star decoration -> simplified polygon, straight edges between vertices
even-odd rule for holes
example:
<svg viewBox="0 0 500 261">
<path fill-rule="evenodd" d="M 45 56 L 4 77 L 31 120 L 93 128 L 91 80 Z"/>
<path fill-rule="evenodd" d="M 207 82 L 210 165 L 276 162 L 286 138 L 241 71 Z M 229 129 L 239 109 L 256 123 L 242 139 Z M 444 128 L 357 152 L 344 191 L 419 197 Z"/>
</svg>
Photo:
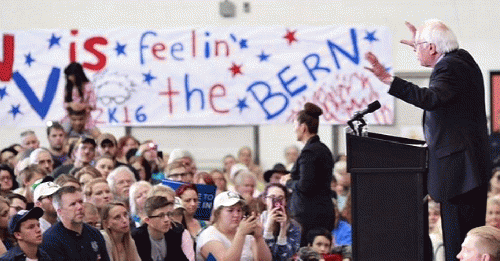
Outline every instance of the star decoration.
<svg viewBox="0 0 500 261">
<path fill-rule="evenodd" d="M 233 41 L 233 42 L 237 42 L 237 40 L 236 36 L 232 33 L 231 32 L 230 36 Z"/>
<path fill-rule="evenodd" d="M 247 41 L 247 39 L 242 39 L 239 41 L 240 49 L 248 48 Z"/>
<path fill-rule="evenodd" d="M 157 78 L 151 74 L 151 70 L 146 74 L 147 73 L 143 73 L 144 78 L 143 82 L 147 82 L 150 87 L 151 85 L 151 81 Z"/>
<path fill-rule="evenodd" d="M 372 31 L 374 32 L 366 32 L 366 36 L 363 38 L 371 43 L 375 41 L 376 41 L 380 40 L 376 38 L 375 35 L 376 31 Z"/>
<path fill-rule="evenodd" d="M 270 54 L 265 54 L 263 50 L 261 54 L 257 56 L 259 58 L 260 62 L 267 61 L 268 61 L 268 59 L 270 56 Z"/>
<path fill-rule="evenodd" d="M 19 114 L 24 114 L 20 111 L 19 107 L 20 109 L 20 104 L 16 105 L 18 106 L 11 105 L 12 107 L 10 111 L 8 112 L 12 114 L 14 119 L 15 119 L 16 115 Z"/>
<path fill-rule="evenodd" d="M 31 63 L 35 61 L 36 60 L 31 57 L 31 53 L 27 53 L 29 54 L 25 55 L 25 64 L 26 64 L 30 67 L 31 67 Z"/>
<path fill-rule="evenodd" d="M 236 107 L 240 109 L 240 113 L 244 110 L 242 109 L 248 108 L 249 108 L 249 107 L 246 102 L 246 97 L 242 99 L 238 99 L 238 103 L 237 103 Z"/>
<path fill-rule="evenodd" d="M 241 70 L 242 65 L 237 65 L 233 62 L 231 67 L 229 69 L 232 73 L 232 77 L 234 77 L 238 74 L 242 75 L 243 74 Z"/>
<path fill-rule="evenodd" d="M 60 37 L 56 37 L 54 33 L 53 33 L 51 37 L 48 41 L 49 41 L 49 49 L 50 49 L 55 45 L 61 46 L 59 42 L 61 38 L 61 35 Z"/>
<path fill-rule="evenodd" d="M 283 38 L 287 39 L 289 45 L 291 45 L 293 42 L 297 42 L 298 41 L 295 36 L 296 30 L 295 31 L 291 31 L 287 29 L 287 31 L 284 37 L 283 35 Z"/>
<path fill-rule="evenodd" d="M 0 88 L 0 100 L 3 100 L 4 97 L 8 95 L 7 91 L 6 93 L 6 88 L 8 87 L 4 86 L 6 87 Z"/>
<path fill-rule="evenodd" d="M 118 56 L 121 54 L 125 55 L 126 56 L 125 50 L 126 44 L 121 45 L 119 42 L 116 42 L 116 46 L 115 49 L 117 53 L 117 57 Z"/>
</svg>

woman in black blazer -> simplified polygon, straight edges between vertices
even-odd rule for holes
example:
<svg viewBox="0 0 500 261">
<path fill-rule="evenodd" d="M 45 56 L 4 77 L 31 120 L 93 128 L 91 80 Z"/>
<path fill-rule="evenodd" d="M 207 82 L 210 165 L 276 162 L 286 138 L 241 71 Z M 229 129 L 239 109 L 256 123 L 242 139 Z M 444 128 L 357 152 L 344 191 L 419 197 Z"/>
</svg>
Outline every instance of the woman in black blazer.
<svg viewBox="0 0 500 261">
<path fill-rule="evenodd" d="M 331 192 L 330 185 L 332 177 L 333 164 L 333 158 L 332 154 L 326 145 L 321 142 L 318 135 L 319 117 L 322 113 L 322 109 L 311 103 L 306 103 L 303 110 L 299 112 L 295 125 L 295 131 L 297 136 L 297 140 L 305 144 L 290 174 L 283 177 L 282 181 L 292 192 L 290 202 L 290 209 L 291 213 L 302 226 L 302 235 L 301 246 L 306 245 L 305 236 L 310 229 L 322 227 L 332 231 L 334 227 L 335 220 L 334 207 L 331 197 Z"/>
</svg>

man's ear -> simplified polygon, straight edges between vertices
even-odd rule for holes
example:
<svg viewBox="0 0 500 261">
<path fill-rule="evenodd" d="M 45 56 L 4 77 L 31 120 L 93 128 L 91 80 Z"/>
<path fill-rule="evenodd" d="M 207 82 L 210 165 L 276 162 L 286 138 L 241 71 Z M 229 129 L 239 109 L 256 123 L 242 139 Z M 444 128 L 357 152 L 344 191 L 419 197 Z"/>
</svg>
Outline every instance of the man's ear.
<svg viewBox="0 0 500 261">
<path fill-rule="evenodd" d="M 432 43 L 429 44 L 430 52 L 430 53 L 434 55 L 438 54 L 436 45 Z"/>
<path fill-rule="evenodd" d="M 19 231 L 15 232 L 14 231 L 13 235 L 17 241 L 21 240 L 22 238 Z"/>
<path fill-rule="evenodd" d="M 145 217 L 143 221 L 145 221 L 143 222 L 149 225 L 150 219 L 149 217 Z"/>
<path fill-rule="evenodd" d="M 35 206 L 38 207 L 42 208 L 41 207 L 41 203 L 42 202 L 39 201 L 35 202 Z"/>
<path fill-rule="evenodd" d="M 490 255 L 491 254 L 482 254 L 481 259 L 481 261 L 492 261 L 492 259 Z"/>
</svg>

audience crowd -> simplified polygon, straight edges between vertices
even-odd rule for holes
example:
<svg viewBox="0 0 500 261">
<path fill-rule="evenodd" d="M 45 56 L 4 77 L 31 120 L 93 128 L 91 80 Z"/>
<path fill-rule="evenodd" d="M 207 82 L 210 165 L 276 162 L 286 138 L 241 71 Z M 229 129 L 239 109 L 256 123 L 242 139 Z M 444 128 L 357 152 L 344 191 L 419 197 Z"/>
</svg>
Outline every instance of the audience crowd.
<svg viewBox="0 0 500 261">
<path fill-rule="evenodd" d="M 284 153 L 285 164 L 278 163 L 266 172 L 255 161 L 250 147 L 242 147 L 236 155 L 226 155 L 221 160 L 220 169 L 198 170 L 195 158 L 188 150 L 176 149 L 167 154 L 158 151 L 158 145 L 152 140 L 140 141 L 131 136 L 116 137 L 108 133 L 101 133 L 89 123 L 87 117 L 93 105 L 83 106 L 88 89 L 86 80 L 80 76 L 79 67 L 75 65 L 65 73 L 78 76 L 75 81 L 81 85 L 79 89 L 69 83 L 65 103 L 68 113 L 62 124 L 50 122 L 47 128 L 48 148 L 42 148 L 35 132 L 28 130 L 20 133 L 20 143 L 2 149 L 0 155 L 0 250 L 1 260 L 23 260 L 27 258 L 43 260 L 190 260 L 351 260 L 352 232 L 350 175 L 347 171 L 345 155 L 335 158 L 329 194 L 334 206 L 331 216 L 335 217 L 333 230 L 320 226 L 306 229 L 290 212 L 291 189 L 282 178 L 289 174 L 300 153 L 300 149 L 294 146 L 287 147 Z M 491 178 L 485 226 L 500 228 L 500 168 L 495 168 Z M 431 201 L 429 205 L 429 228 L 436 261 L 444 259 L 440 219 L 439 204 Z M 217 187 L 210 220 L 196 219 L 195 214 L 200 204 L 197 184 L 211 185 Z M 161 183 L 164 179 L 184 183 L 175 190 Z"/>
</svg>

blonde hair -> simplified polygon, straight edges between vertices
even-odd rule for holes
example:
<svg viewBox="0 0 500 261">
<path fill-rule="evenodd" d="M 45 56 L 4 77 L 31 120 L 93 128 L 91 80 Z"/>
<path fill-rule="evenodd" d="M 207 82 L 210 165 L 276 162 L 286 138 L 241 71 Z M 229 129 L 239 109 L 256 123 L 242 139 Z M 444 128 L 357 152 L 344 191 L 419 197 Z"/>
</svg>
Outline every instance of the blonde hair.
<svg viewBox="0 0 500 261">
<path fill-rule="evenodd" d="M 109 185 L 105 179 L 101 177 L 102 178 L 95 178 L 86 183 L 83 189 L 84 194 L 87 202 L 92 195 L 93 193 L 93 186 L 96 184 L 101 183 L 105 183 Z"/>
<path fill-rule="evenodd" d="M 479 253 L 482 254 L 489 254 L 493 257 L 492 261 L 496 260 L 500 260 L 500 229 L 490 226 L 480 226 L 482 227 L 477 227 L 471 230 L 467 234 L 467 236 L 474 236 L 479 238 L 478 245 L 483 246 L 488 253 Z"/>
</svg>

